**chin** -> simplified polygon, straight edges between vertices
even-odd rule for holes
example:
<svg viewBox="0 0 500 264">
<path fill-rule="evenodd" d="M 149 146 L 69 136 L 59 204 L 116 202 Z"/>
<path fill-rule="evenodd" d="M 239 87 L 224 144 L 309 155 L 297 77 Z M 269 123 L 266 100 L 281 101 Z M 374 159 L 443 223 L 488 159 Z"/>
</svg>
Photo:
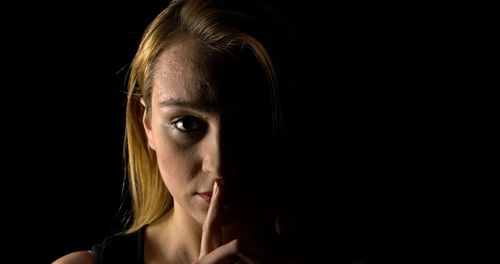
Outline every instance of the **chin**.
<svg viewBox="0 0 500 264">
<path fill-rule="evenodd" d="M 191 215 L 195 221 L 202 225 L 204 222 L 206 218 L 208 210 L 206 209 L 204 210 L 198 210 L 192 213 Z"/>
</svg>

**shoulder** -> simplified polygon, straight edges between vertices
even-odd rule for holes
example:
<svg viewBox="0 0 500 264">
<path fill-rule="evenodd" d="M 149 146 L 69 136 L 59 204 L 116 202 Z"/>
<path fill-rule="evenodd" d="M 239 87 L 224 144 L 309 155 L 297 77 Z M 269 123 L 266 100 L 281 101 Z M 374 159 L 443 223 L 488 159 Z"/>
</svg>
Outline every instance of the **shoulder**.
<svg viewBox="0 0 500 264">
<path fill-rule="evenodd" d="M 53 262 L 52 264 L 93 264 L 93 258 L 89 251 L 78 251 L 77 252 L 73 252 L 61 257 Z"/>
<path fill-rule="evenodd" d="M 116 263 L 143 263 L 143 241 L 145 226 L 131 233 L 123 233 L 110 236 L 104 239 L 101 243 L 93 245 L 91 251 L 79 251 L 68 254 L 56 260 L 51 264 L 83 264 Z"/>
</svg>

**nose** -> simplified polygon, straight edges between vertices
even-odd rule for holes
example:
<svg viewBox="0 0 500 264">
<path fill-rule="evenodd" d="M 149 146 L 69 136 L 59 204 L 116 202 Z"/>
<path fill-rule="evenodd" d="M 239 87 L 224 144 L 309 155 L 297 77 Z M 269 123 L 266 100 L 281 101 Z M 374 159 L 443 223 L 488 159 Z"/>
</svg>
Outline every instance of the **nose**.
<svg viewBox="0 0 500 264">
<path fill-rule="evenodd" d="M 203 140 L 201 148 L 203 159 L 202 168 L 205 173 L 216 179 L 227 179 L 236 174 L 238 165 L 237 164 L 238 155 L 240 146 L 239 146 L 238 142 L 228 129 L 223 128 L 219 123 L 218 125 L 211 127 Z"/>
</svg>

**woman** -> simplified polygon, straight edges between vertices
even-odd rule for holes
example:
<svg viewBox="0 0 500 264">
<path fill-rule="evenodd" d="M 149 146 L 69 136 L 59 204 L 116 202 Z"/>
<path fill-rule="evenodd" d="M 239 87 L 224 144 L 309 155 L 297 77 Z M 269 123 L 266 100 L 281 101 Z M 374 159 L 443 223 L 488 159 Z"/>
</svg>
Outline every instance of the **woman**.
<svg viewBox="0 0 500 264">
<path fill-rule="evenodd" d="M 215 0 L 174 0 L 147 28 L 132 64 L 129 80 L 126 116 L 126 136 L 128 149 L 129 183 L 133 208 L 133 216 L 131 224 L 126 232 L 109 238 L 89 251 L 74 252 L 59 259 L 54 263 L 286 263 L 298 261 L 283 243 L 277 184 L 284 172 L 283 151 L 284 141 L 282 87 L 289 89 L 291 84 L 291 69 L 287 60 L 287 28 L 278 15 L 261 3 L 255 1 Z"/>
</svg>

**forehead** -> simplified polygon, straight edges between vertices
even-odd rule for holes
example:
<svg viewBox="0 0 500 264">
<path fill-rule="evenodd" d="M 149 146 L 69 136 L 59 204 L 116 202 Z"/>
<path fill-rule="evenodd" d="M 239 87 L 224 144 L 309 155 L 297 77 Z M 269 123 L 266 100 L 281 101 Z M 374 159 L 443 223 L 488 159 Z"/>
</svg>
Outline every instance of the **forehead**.
<svg viewBox="0 0 500 264">
<path fill-rule="evenodd" d="M 241 105 L 252 104 L 264 99 L 266 92 L 266 86 L 265 79 L 257 64 L 255 59 L 240 57 L 227 53 L 217 52 L 210 48 L 201 41 L 191 38 L 184 38 L 172 44 L 163 51 L 156 62 L 153 77 L 153 103 L 171 99 L 202 103 L 211 108 L 223 108 L 233 105 Z"/>
</svg>

